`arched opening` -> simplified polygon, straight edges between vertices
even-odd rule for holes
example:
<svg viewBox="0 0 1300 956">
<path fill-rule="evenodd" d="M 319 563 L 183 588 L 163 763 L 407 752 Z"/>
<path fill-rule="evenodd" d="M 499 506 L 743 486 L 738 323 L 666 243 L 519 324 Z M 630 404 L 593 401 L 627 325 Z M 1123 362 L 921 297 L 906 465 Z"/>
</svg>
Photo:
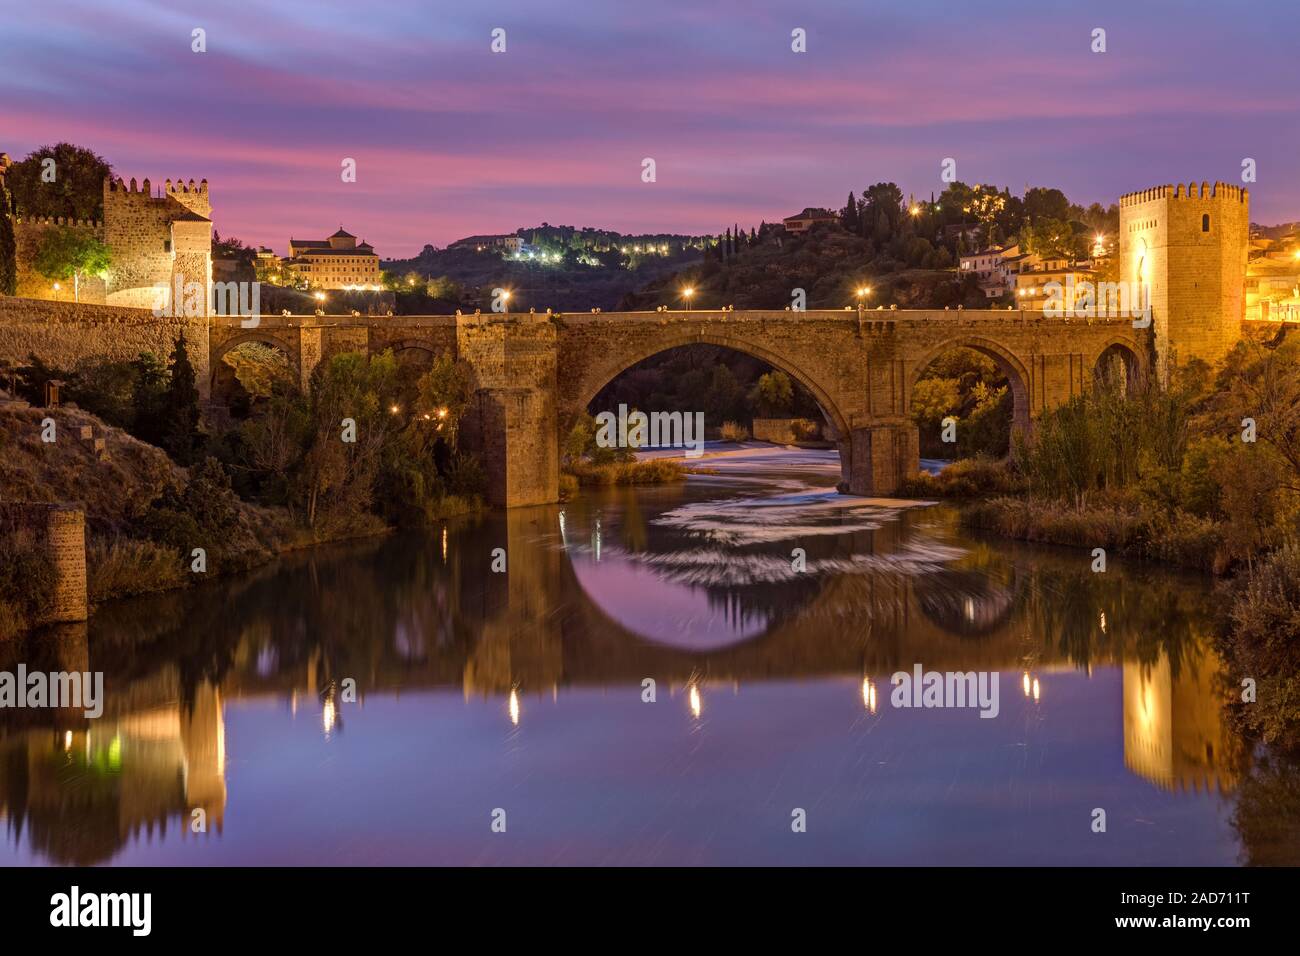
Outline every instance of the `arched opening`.
<svg viewBox="0 0 1300 956">
<path fill-rule="evenodd" d="M 921 459 L 942 462 L 978 457 L 1001 459 L 1010 452 L 1015 431 L 1028 431 L 1030 425 L 1027 377 L 1018 360 L 997 345 L 970 338 L 941 346 L 918 363 L 909 396 L 909 417 L 918 427 Z"/>
<path fill-rule="evenodd" d="M 1126 394 L 1139 386 L 1141 381 L 1141 365 L 1137 355 L 1128 345 L 1121 343 L 1112 343 L 1100 353 L 1093 370 L 1093 384 L 1095 389 L 1106 389 L 1115 390 L 1122 394 Z"/>
<path fill-rule="evenodd" d="M 591 383 L 561 422 L 562 440 L 583 417 L 637 410 L 651 417 L 659 413 L 663 427 L 672 424 L 674 435 L 657 434 L 659 447 L 676 446 L 676 415 L 703 423 L 704 438 L 711 442 L 757 440 L 779 445 L 792 444 L 833 450 L 848 432 L 845 419 L 824 391 L 790 363 L 744 343 L 702 342 L 698 339 L 661 347 L 648 354 L 629 356 L 612 367 L 593 374 Z"/>
<path fill-rule="evenodd" d="M 220 351 L 215 357 L 211 372 L 211 398 L 214 403 L 225 407 L 232 418 L 246 419 L 259 404 L 269 399 L 277 388 L 291 387 L 296 384 L 297 376 L 291 357 L 281 344 L 271 337 L 263 338 L 246 338 Z"/>
</svg>

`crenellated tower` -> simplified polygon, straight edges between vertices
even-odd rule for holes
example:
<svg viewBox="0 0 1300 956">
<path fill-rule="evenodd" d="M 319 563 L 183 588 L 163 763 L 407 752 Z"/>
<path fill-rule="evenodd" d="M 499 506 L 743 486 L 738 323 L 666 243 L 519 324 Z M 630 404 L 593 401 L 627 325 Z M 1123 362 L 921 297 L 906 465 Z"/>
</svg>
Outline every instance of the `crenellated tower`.
<svg viewBox="0 0 1300 956">
<path fill-rule="evenodd" d="M 1148 292 L 1158 363 L 1162 379 L 1172 365 L 1197 358 L 1213 363 L 1222 359 L 1240 337 L 1245 304 L 1244 288 L 1249 232 L 1249 193 L 1244 187 L 1218 182 L 1211 184 L 1162 185 L 1120 197 L 1120 279 Z"/>
<path fill-rule="evenodd" d="M 205 314 L 211 280 L 211 210 L 207 181 L 167 180 L 156 196 L 147 178 L 137 186 L 136 179 L 106 178 L 103 189 L 105 240 L 112 249 L 113 261 L 108 277 L 107 303 L 153 309 L 158 303 L 158 288 L 175 289 L 178 279 L 183 287 L 198 283 Z"/>
</svg>

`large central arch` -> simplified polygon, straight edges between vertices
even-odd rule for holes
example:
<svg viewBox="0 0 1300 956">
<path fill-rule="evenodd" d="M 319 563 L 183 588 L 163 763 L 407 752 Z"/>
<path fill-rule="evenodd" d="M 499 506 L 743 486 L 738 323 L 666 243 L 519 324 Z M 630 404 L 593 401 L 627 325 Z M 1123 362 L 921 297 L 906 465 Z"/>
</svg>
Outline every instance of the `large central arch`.
<svg viewBox="0 0 1300 956">
<path fill-rule="evenodd" d="M 715 333 L 690 332 L 657 341 L 652 345 L 633 349 L 593 364 L 585 371 L 580 384 L 559 408 L 560 436 L 567 434 L 578 417 L 602 389 L 621 374 L 642 361 L 671 350 L 691 345 L 708 345 L 725 348 L 756 358 L 785 373 L 807 390 L 817 402 L 830 426 L 836 431 L 833 440 L 841 440 L 849 433 L 849 419 L 837 401 L 810 375 L 787 358 L 768 349 L 739 337 Z"/>
</svg>

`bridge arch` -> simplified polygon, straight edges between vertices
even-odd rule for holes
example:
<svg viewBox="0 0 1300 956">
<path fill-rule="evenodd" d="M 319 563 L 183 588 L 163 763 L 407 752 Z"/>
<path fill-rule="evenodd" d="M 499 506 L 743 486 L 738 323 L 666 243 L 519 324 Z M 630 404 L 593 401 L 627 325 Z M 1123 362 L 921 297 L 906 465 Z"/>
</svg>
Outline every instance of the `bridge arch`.
<svg viewBox="0 0 1300 956">
<path fill-rule="evenodd" d="M 566 435 L 578 417 L 602 389 L 620 375 L 637 364 L 662 353 L 690 345 L 709 345 L 729 349 L 756 358 L 785 373 L 802 386 L 813 396 L 830 426 L 835 430 L 837 438 L 842 440 L 850 431 L 849 420 L 840 402 L 811 376 L 788 358 L 768 348 L 741 337 L 713 332 L 692 331 L 655 341 L 653 345 L 641 346 L 601 362 L 588 371 L 569 406 L 560 410 L 560 435 Z"/>
<path fill-rule="evenodd" d="M 906 393 L 906 413 L 910 415 L 913 391 L 920 378 L 931 363 L 949 351 L 964 348 L 977 352 L 991 359 L 1007 379 L 1012 398 L 1012 428 L 1027 433 L 1031 427 L 1030 398 L 1031 375 L 1021 359 L 1012 351 L 994 340 L 979 336 L 965 335 L 945 340 L 924 353 L 916 360 L 908 378 Z"/>
<path fill-rule="evenodd" d="M 1122 369 L 1124 386 L 1128 389 L 1136 387 L 1144 380 L 1147 373 L 1146 364 L 1140 350 L 1131 339 L 1121 336 L 1113 336 L 1103 344 L 1092 369 L 1094 386 L 1113 379 L 1117 369 Z"/>
<path fill-rule="evenodd" d="M 289 341 L 269 330 L 261 329 L 250 329 L 233 334 L 211 348 L 209 359 L 209 394 L 215 401 L 229 395 L 231 382 L 234 377 L 234 370 L 222 359 L 241 346 L 252 343 L 270 347 L 283 354 L 296 380 L 300 375 L 300 359 L 296 341 Z"/>
</svg>

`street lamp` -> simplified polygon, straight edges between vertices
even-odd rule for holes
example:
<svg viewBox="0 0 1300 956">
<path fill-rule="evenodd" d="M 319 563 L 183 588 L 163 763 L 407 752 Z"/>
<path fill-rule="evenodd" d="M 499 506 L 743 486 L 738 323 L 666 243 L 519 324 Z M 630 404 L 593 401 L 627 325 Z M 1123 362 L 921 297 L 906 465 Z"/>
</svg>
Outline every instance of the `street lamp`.
<svg viewBox="0 0 1300 956">
<path fill-rule="evenodd" d="M 871 288 L 868 286 L 862 286 L 856 289 L 857 306 L 860 313 L 863 309 L 865 304 L 865 299 L 871 294 Z"/>
<path fill-rule="evenodd" d="M 682 290 L 682 295 L 686 302 L 686 310 L 691 311 L 691 301 L 695 291 L 693 287 L 688 287 Z"/>
</svg>

